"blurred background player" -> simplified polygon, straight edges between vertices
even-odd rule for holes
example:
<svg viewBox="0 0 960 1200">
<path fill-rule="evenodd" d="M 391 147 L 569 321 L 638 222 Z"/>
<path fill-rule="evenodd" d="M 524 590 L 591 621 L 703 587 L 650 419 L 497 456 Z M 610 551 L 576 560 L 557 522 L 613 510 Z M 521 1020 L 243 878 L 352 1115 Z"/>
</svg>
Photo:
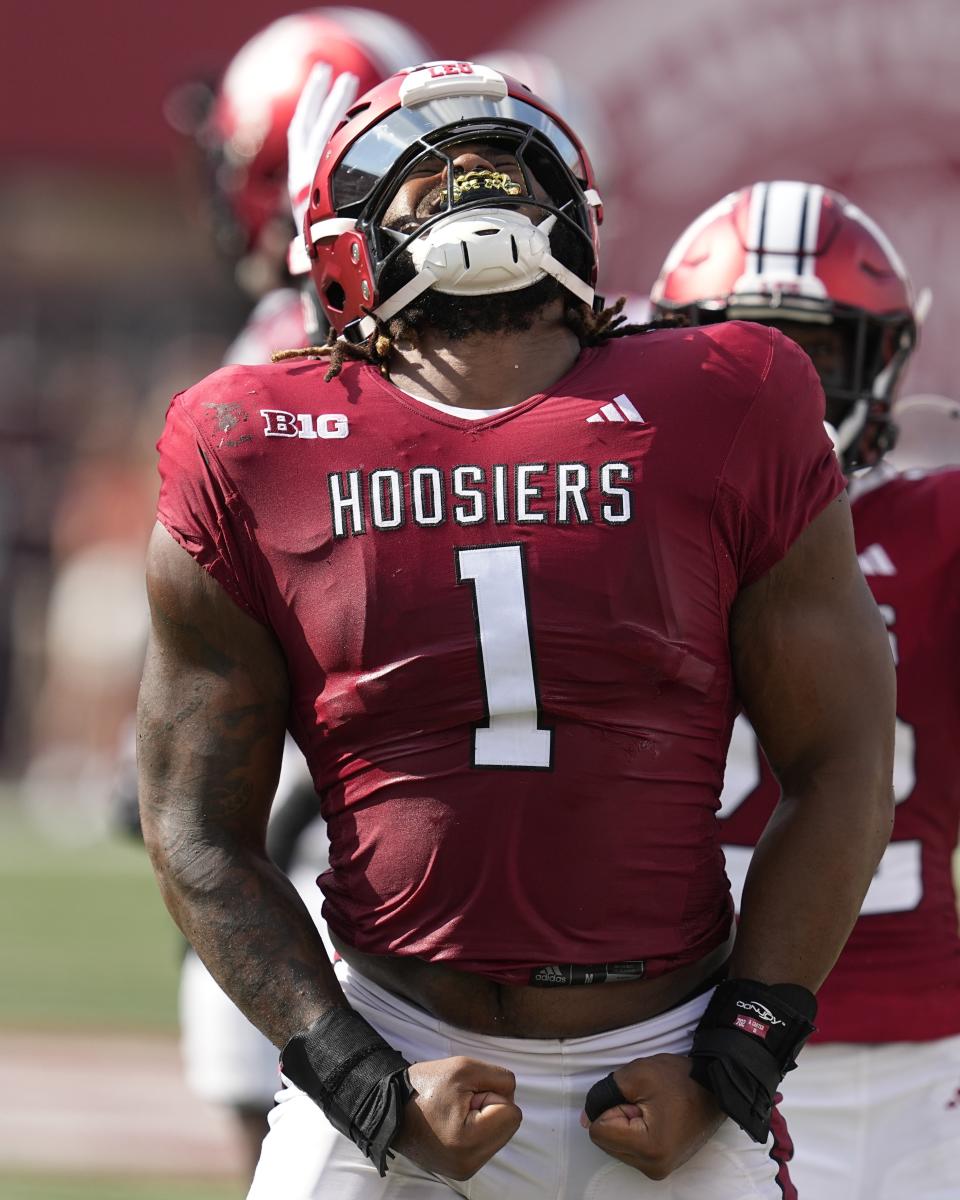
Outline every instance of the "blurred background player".
<svg viewBox="0 0 960 1200">
<path fill-rule="evenodd" d="M 343 7 L 315 8 L 280 18 L 255 35 L 232 59 L 215 91 L 197 83 L 178 88 L 167 104 L 168 117 L 178 130 L 191 136 L 199 153 L 199 168 L 205 188 L 211 232 L 217 248 L 233 266 L 238 285 L 257 302 L 247 324 L 225 357 L 225 362 L 251 363 L 269 361 L 269 354 L 280 345 L 304 342 L 300 292 L 292 282 L 286 261 L 294 226 L 288 194 L 288 132 L 302 91 L 309 79 L 315 96 L 340 102 L 332 110 L 316 112 L 327 121 L 323 129 L 301 129 L 310 166 L 307 184 L 315 166 L 314 145 L 322 145 L 351 99 L 399 68 L 430 57 L 425 43 L 402 23 L 379 12 Z"/>
<path fill-rule="evenodd" d="M 682 314 L 696 324 L 740 318 L 776 325 L 807 349 L 824 383 L 827 424 L 849 481 L 859 561 L 888 627 L 898 674 L 895 829 L 847 946 L 819 994 L 818 1031 L 805 1055 L 804 1070 L 787 1080 L 783 1108 L 797 1152 L 791 1170 L 800 1194 L 822 1200 L 945 1200 L 956 1195 L 960 1140 L 960 941 L 951 864 L 960 812 L 960 469 L 897 471 L 883 459 L 898 439 L 892 412 L 898 379 L 915 345 L 917 328 L 912 290 L 900 258 L 880 228 L 838 193 L 809 184 L 781 181 L 754 185 L 730 195 L 696 219 L 671 250 L 651 295 L 659 314 Z M 753 847 L 780 793 L 745 717 L 735 725 L 720 805 L 728 873 L 738 896 Z M 957 406 L 940 399 L 916 404 L 915 447 L 904 447 L 903 466 L 931 466 L 930 433 L 957 428 Z"/>
<path fill-rule="evenodd" d="M 301 158 L 307 162 L 306 186 L 311 182 L 319 151 L 350 101 L 396 70 L 432 57 L 425 44 L 400 21 L 373 11 L 338 7 L 309 10 L 277 19 L 247 42 L 230 62 L 216 91 L 189 84 L 172 97 L 167 113 L 177 127 L 194 138 L 207 191 L 211 232 L 219 250 L 234 266 L 237 284 L 257 302 L 246 324 L 228 350 L 223 363 L 266 363 L 276 348 L 304 345 L 318 337 L 318 311 L 291 276 L 287 255 L 295 229 L 291 207 L 307 201 L 297 174 Z M 275 1049 L 220 990 L 193 951 L 187 950 L 181 978 L 180 1011 L 185 1068 L 190 1088 L 207 1100 L 230 1107 L 239 1122 L 250 1171 L 255 1166 L 273 1098 L 279 1084 Z M 314 879 L 326 866 L 326 838 L 314 786 L 298 749 L 288 740 L 268 837 L 271 858 L 295 881 L 319 926 L 321 901 Z M 288 154 L 288 126 L 293 136 Z"/>
</svg>

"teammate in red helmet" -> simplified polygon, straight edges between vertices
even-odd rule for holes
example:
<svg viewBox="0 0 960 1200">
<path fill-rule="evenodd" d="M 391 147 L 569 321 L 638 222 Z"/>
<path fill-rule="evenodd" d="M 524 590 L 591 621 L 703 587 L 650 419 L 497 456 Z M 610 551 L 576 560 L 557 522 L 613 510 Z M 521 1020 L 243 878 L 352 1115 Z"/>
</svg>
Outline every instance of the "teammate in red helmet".
<svg viewBox="0 0 960 1200">
<path fill-rule="evenodd" d="M 251 1198 L 633 1198 L 791 1195 L 774 1093 L 813 1028 L 816 990 L 844 942 L 889 835 L 894 675 L 883 624 L 856 564 L 843 479 L 822 424 L 822 389 L 804 354 L 776 331 L 741 322 L 693 331 L 626 329 L 594 294 L 601 201 L 582 144 L 562 118 L 517 82 L 478 64 L 438 61 L 394 77 L 356 102 L 322 154 L 302 230 L 320 300 L 340 338 L 273 366 L 222 370 L 174 400 L 161 444 L 162 492 L 148 570 L 154 625 L 139 707 L 144 828 L 167 904 L 214 974 L 279 1048 L 285 1084 L 250 1194 Z M 790 797 L 754 866 L 737 944 L 715 817 L 726 744 L 738 703 L 750 707 Z M 262 837 L 287 724 L 310 762 L 331 836 L 330 869 L 319 879 L 339 963 L 333 968 L 300 902 L 268 860 Z"/>
<path fill-rule="evenodd" d="M 279 18 L 256 34 L 237 52 L 225 71 L 205 115 L 194 132 L 201 149 L 207 154 L 219 221 L 215 236 L 223 250 L 237 256 L 263 250 L 273 260 L 285 257 L 290 217 L 287 195 L 288 129 L 302 90 L 312 70 L 318 66 L 325 71 L 328 92 L 342 75 L 354 77 L 354 95 L 367 91 L 400 66 L 427 53 L 424 43 L 402 23 L 381 13 L 346 7 L 315 8 Z"/>
<path fill-rule="evenodd" d="M 917 331 L 912 290 L 900 257 L 880 227 L 840 194 L 820 186 L 788 181 L 756 184 L 729 195 L 694 221 L 673 246 L 650 295 L 656 310 L 663 315 L 682 313 L 696 325 L 739 318 L 775 324 L 807 350 L 818 369 L 825 393 L 827 422 L 845 471 L 876 464 L 896 438 L 890 412 L 901 371 L 914 346 Z"/>
<path fill-rule="evenodd" d="M 232 59 L 200 120 L 190 129 L 205 157 L 215 240 L 220 250 L 236 265 L 237 280 L 258 302 L 227 352 L 225 363 L 262 364 L 280 347 L 301 345 L 316 337 L 316 304 L 306 304 L 295 279 L 288 272 L 288 249 L 294 229 L 291 204 L 300 212 L 316 165 L 318 137 L 321 145 L 355 97 L 410 60 L 431 57 L 424 43 L 401 22 L 373 11 L 339 7 L 309 10 L 280 18 L 255 35 Z M 184 1066 L 191 1089 L 208 1101 L 230 1108 L 237 1121 L 251 1172 L 256 1163 L 278 1084 L 275 1049 L 230 1001 L 193 952 L 188 950 L 181 975 L 180 1012 Z M 296 880 L 320 920 L 314 880 L 327 863 L 316 792 L 298 749 L 289 741 L 270 824 L 269 850 L 272 861 Z M 303 156 L 312 154 L 307 185 L 302 185 Z"/>
<path fill-rule="evenodd" d="M 652 293 L 662 313 L 682 312 L 697 324 L 744 315 L 782 330 L 807 349 L 822 379 L 832 437 L 846 470 L 860 565 L 886 623 L 897 667 L 898 693 L 894 782 L 896 814 L 893 836 L 865 898 L 854 933 L 819 994 L 818 1032 L 804 1054 L 803 1069 L 785 1082 L 783 1110 L 797 1150 L 793 1171 L 801 1194 L 823 1200 L 860 1200 L 912 1196 L 943 1200 L 956 1194 L 960 1136 L 960 946 L 951 862 L 960 821 L 960 693 L 956 684 L 960 659 L 960 470 L 912 470 L 900 475 L 882 460 L 898 436 L 891 414 L 898 380 L 916 341 L 913 291 L 897 253 L 877 225 L 841 195 L 820 186 L 780 181 L 755 184 L 729 196 L 693 223 L 671 252 Z M 728 874 L 739 896 L 753 847 L 778 801 L 779 789 L 744 715 L 735 724 L 720 811 Z"/>
</svg>

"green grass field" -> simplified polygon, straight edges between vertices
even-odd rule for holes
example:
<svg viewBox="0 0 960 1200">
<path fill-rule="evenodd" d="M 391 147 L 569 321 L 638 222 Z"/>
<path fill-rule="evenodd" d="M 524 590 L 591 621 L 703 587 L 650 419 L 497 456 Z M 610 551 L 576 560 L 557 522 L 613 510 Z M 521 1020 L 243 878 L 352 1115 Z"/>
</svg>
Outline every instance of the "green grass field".
<svg viewBox="0 0 960 1200">
<path fill-rule="evenodd" d="M 142 845 L 115 841 L 77 847 L 62 846 L 45 839 L 7 808 L 0 808 L 0 943 L 4 948 L 4 965 L 0 985 L 0 1024 L 10 1028 L 90 1029 L 172 1031 L 176 1025 L 175 1003 L 179 961 L 179 938 L 163 906 Z"/>
</svg>

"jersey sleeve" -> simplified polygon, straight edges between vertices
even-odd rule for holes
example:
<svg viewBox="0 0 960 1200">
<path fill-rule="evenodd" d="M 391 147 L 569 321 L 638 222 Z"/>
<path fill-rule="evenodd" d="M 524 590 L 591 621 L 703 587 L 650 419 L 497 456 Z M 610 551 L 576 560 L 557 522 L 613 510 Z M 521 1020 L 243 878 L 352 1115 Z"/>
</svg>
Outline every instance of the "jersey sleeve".
<svg viewBox="0 0 960 1200">
<path fill-rule="evenodd" d="M 214 454 L 205 441 L 190 412 L 189 393 L 181 393 L 172 400 L 167 413 L 165 427 L 157 447 L 161 480 L 157 518 L 173 537 L 223 588 L 246 613 L 262 623 L 266 623 L 252 567 L 252 544 L 242 508 L 234 489 Z"/>
<path fill-rule="evenodd" d="M 797 537 L 831 501 L 844 490 L 846 483 L 824 426 L 824 397 L 820 381 L 808 356 L 792 340 L 770 327 L 769 355 L 753 400 L 742 421 L 722 468 L 721 487 L 726 492 L 733 528 L 728 529 L 728 544 L 734 557 L 739 585 L 743 587 L 757 580 L 784 557 Z"/>
</svg>

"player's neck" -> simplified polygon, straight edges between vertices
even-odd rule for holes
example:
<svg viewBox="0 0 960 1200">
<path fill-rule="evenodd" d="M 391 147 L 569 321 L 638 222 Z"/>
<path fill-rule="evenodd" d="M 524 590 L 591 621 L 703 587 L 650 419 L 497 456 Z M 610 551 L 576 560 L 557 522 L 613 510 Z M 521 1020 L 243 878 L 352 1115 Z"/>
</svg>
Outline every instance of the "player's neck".
<svg viewBox="0 0 960 1200">
<path fill-rule="evenodd" d="M 404 343 L 394 349 L 390 374 L 391 382 L 409 394 L 461 407 L 486 409 L 511 406 L 548 389 L 570 370 L 580 352 L 579 340 L 562 319 L 562 302 L 558 300 L 545 307 L 540 318 L 529 331 L 476 335 L 453 341 L 432 330 L 423 330 L 416 345 Z"/>
</svg>

